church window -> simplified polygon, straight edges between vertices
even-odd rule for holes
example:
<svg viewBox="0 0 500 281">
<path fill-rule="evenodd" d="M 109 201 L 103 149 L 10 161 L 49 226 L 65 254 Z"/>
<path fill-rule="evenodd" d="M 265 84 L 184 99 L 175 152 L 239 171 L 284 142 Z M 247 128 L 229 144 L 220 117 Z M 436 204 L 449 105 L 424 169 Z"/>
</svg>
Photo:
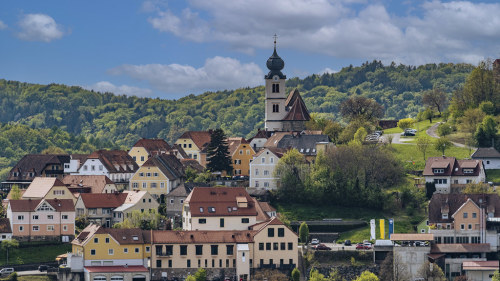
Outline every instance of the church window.
<svg viewBox="0 0 500 281">
<path fill-rule="evenodd" d="M 279 112 L 279 104 L 273 104 L 273 112 Z"/>
<path fill-rule="evenodd" d="M 272 93 L 279 93 L 279 84 L 275 83 L 273 84 L 272 85 Z"/>
</svg>

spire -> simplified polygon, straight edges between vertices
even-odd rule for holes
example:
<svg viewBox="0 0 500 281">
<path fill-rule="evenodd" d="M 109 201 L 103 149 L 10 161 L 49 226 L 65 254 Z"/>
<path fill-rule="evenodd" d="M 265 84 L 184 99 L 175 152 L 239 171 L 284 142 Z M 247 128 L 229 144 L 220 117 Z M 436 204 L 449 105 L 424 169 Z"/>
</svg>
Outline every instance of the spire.
<svg viewBox="0 0 500 281">
<path fill-rule="evenodd" d="M 270 71 L 265 77 L 265 79 L 272 79 L 275 75 L 279 76 L 280 79 L 286 79 L 286 77 L 281 71 L 284 67 L 284 62 L 281 58 L 277 53 L 276 48 L 277 35 L 276 34 L 273 36 L 274 40 L 274 50 L 272 56 L 268 59 L 266 63 L 267 67 Z"/>
</svg>

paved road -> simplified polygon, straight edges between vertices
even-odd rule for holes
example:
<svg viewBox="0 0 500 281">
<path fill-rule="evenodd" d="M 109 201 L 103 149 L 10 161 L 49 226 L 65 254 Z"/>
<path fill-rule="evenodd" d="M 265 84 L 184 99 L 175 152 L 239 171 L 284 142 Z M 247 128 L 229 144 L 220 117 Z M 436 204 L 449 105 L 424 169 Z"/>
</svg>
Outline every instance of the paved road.
<svg viewBox="0 0 500 281">
<path fill-rule="evenodd" d="M 386 134 L 382 135 L 382 137 L 387 144 L 388 142 L 388 137 L 391 136 L 392 136 L 392 143 L 397 144 L 405 144 L 414 145 L 414 143 L 407 143 L 407 141 L 409 141 L 413 138 L 401 138 L 401 133 L 396 133 L 392 134 Z"/>
<path fill-rule="evenodd" d="M 344 246 L 343 244 L 327 243 L 321 243 L 331 248 L 333 252 L 334 251 L 349 250 L 351 251 L 356 250 L 356 244 L 354 244 L 350 246 Z M 313 245 L 308 245 L 307 247 L 311 250 Z M 361 251 L 365 251 L 363 250 L 358 250 Z"/>
<path fill-rule="evenodd" d="M 437 127 L 443 122 L 438 122 L 432 126 L 428 129 L 427 129 L 426 133 L 430 136 L 434 138 L 439 138 L 439 136 L 437 134 Z M 470 148 L 475 149 L 474 147 L 470 147 L 466 145 L 459 143 L 456 142 L 452 142 L 452 144 L 458 147 Z"/>
<path fill-rule="evenodd" d="M 16 271 L 19 276 L 32 275 L 47 275 L 47 272 L 41 272 L 37 270 L 33 270 L 29 271 Z"/>
</svg>

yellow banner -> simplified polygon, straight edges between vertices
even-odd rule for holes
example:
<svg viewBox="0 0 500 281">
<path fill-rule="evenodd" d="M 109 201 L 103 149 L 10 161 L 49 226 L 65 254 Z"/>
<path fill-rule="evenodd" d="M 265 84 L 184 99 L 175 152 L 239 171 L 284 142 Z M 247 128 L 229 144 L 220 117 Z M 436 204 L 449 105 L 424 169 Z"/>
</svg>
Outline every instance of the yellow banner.
<svg viewBox="0 0 500 281">
<path fill-rule="evenodd" d="M 385 221 L 384 219 L 380 219 L 380 235 L 381 239 L 385 239 Z"/>
</svg>

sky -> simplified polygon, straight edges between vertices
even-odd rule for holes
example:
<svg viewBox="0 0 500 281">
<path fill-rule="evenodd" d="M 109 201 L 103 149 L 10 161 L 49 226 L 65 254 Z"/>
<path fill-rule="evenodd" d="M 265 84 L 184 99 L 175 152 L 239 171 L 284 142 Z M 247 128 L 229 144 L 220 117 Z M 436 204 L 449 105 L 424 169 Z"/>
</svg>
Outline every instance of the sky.
<svg viewBox="0 0 500 281">
<path fill-rule="evenodd" d="M 110 0 L 102 1 L 25 0 L 25 1 L 0 1 L 0 78 L 40 84 L 57 83 L 119 94 L 168 99 L 177 99 L 190 94 L 263 85 L 267 59 L 273 52 L 273 35 L 277 34 L 277 51 L 285 62 L 284 73 L 288 78 L 335 72 L 349 65 L 358 66 L 367 61 L 380 60 L 387 65 L 393 62 L 414 65 L 445 62 L 477 64 L 485 58 L 500 58 L 500 1 L 352 0 L 170 0 Z"/>
</svg>

